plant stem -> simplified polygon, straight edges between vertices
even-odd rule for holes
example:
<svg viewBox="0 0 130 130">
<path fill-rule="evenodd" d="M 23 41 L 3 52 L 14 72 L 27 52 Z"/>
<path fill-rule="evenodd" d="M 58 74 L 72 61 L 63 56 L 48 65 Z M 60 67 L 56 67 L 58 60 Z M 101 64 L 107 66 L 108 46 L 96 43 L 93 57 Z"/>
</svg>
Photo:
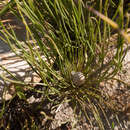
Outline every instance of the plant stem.
<svg viewBox="0 0 130 130">
<path fill-rule="evenodd" d="M 6 14 L 6 11 L 7 13 L 9 9 L 14 7 L 16 4 L 14 0 L 10 0 L 12 1 L 8 2 L 8 4 L 4 6 L 0 12 L 0 17 Z"/>
</svg>

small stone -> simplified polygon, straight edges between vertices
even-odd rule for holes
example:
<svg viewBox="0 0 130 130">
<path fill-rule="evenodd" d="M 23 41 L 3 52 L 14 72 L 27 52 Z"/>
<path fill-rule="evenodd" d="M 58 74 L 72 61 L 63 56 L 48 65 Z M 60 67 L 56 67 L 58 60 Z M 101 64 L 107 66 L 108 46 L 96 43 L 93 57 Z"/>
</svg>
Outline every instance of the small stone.
<svg viewBox="0 0 130 130">
<path fill-rule="evenodd" d="M 12 97 L 12 95 L 8 93 L 4 93 L 6 94 L 3 94 L 3 99 L 6 101 L 10 100 Z"/>
<path fill-rule="evenodd" d="M 118 130 L 118 127 L 116 126 L 115 125 L 114 130 Z"/>
<path fill-rule="evenodd" d="M 71 72 L 72 78 L 73 83 L 77 86 L 80 86 L 84 84 L 85 82 L 85 77 L 82 72 L 75 72 L 73 71 Z"/>
</svg>

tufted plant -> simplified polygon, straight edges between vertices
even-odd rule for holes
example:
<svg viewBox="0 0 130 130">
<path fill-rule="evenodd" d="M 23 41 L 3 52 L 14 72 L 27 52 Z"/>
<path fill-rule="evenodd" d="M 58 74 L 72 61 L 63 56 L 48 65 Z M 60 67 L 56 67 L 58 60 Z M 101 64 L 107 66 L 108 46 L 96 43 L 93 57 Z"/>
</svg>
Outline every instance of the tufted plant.
<svg viewBox="0 0 130 130">
<path fill-rule="evenodd" d="M 101 129 L 104 129 L 104 125 L 103 125 L 98 112 L 98 109 L 102 110 L 100 105 L 105 103 L 100 87 L 100 83 L 112 79 L 121 68 L 124 55 L 123 52 L 123 42 L 125 37 L 128 41 L 130 40 L 126 33 L 122 31 L 127 25 L 124 28 L 123 20 L 124 22 L 123 9 L 123 2 L 122 0 L 118 3 L 118 7 L 114 10 L 113 16 L 109 16 L 113 19 L 112 20 L 108 18 L 108 14 L 109 8 L 116 5 L 112 2 L 106 1 L 102 3 L 102 0 L 97 1 L 83 0 L 42 0 L 15 0 L 16 4 L 16 8 L 12 8 L 11 11 L 24 23 L 26 30 L 26 39 L 22 44 L 17 38 L 13 29 L 9 31 L 1 24 L 3 31 L 1 31 L 5 37 L 3 40 L 7 42 L 11 48 L 15 53 L 29 64 L 32 69 L 41 79 L 41 85 L 47 89 L 45 89 L 39 93 L 44 93 L 45 97 L 49 98 L 52 95 L 56 95 L 60 99 L 58 105 L 62 103 L 65 100 L 69 99 L 70 102 L 72 102 L 74 108 L 79 109 L 85 113 L 87 119 L 90 121 L 88 114 L 86 111 L 88 109 L 92 112 L 97 122 Z M 116 47 L 117 46 L 115 54 L 113 54 L 111 58 L 106 60 L 110 43 L 108 39 L 111 37 L 113 31 L 118 31 L 118 40 L 114 43 Z M 33 87 L 28 83 L 16 80 L 11 80 L 16 84 L 21 84 L 28 88 L 28 89 Z M 29 41 L 32 40 L 33 44 Z"/>
</svg>

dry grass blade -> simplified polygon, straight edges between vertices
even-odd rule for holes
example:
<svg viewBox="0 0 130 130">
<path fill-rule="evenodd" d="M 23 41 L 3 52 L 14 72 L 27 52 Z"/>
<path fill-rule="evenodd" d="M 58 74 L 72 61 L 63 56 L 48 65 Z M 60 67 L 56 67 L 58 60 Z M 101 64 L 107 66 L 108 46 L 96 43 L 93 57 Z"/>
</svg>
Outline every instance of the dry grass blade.
<svg viewBox="0 0 130 130">
<path fill-rule="evenodd" d="M 86 8 L 90 11 L 92 12 L 103 20 L 107 22 L 109 24 L 115 29 L 127 40 L 128 40 L 128 41 L 130 45 L 130 37 L 127 33 L 126 31 L 120 29 L 117 23 L 116 23 L 109 18 L 97 11 L 91 7 L 86 4 Z"/>
</svg>

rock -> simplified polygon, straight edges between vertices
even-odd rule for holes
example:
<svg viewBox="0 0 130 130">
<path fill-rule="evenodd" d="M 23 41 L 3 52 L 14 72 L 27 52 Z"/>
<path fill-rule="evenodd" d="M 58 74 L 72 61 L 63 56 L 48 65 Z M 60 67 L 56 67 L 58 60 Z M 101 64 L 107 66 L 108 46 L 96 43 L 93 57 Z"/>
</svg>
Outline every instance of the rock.
<svg viewBox="0 0 130 130">
<path fill-rule="evenodd" d="M 34 72 L 33 72 L 31 68 L 26 61 L 22 61 L 24 60 L 17 56 L 13 52 L 9 51 L 8 53 L 4 53 L 0 54 L 0 65 L 4 67 L 10 72 L 12 73 L 12 75 L 16 76 L 16 78 L 27 83 L 31 82 L 38 83 L 40 82 L 41 78 Z M 2 95 L 4 87 L 7 87 L 7 90 L 11 88 L 8 87 L 10 87 L 12 83 L 8 81 L 5 82 L 2 78 L 4 77 L 2 77 L 0 79 L 0 97 L 2 97 Z M 11 76 L 5 71 L 1 68 L 0 69 L 0 75 L 3 76 L 2 75 L 11 80 L 11 79 L 13 80 L 12 76 Z M 10 96 L 4 95 L 5 99 L 10 99 L 6 97 L 10 97 L 11 99 L 11 94 Z M 5 94 L 7 93 L 9 92 L 5 92 Z"/>
<path fill-rule="evenodd" d="M 77 86 L 80 86 L 84 84 L 85 82 L 85 77 L 82 72 L 75 72 L 73 71 L 71 72 L 72 78 L 73 83 Z"/>
</svg>

